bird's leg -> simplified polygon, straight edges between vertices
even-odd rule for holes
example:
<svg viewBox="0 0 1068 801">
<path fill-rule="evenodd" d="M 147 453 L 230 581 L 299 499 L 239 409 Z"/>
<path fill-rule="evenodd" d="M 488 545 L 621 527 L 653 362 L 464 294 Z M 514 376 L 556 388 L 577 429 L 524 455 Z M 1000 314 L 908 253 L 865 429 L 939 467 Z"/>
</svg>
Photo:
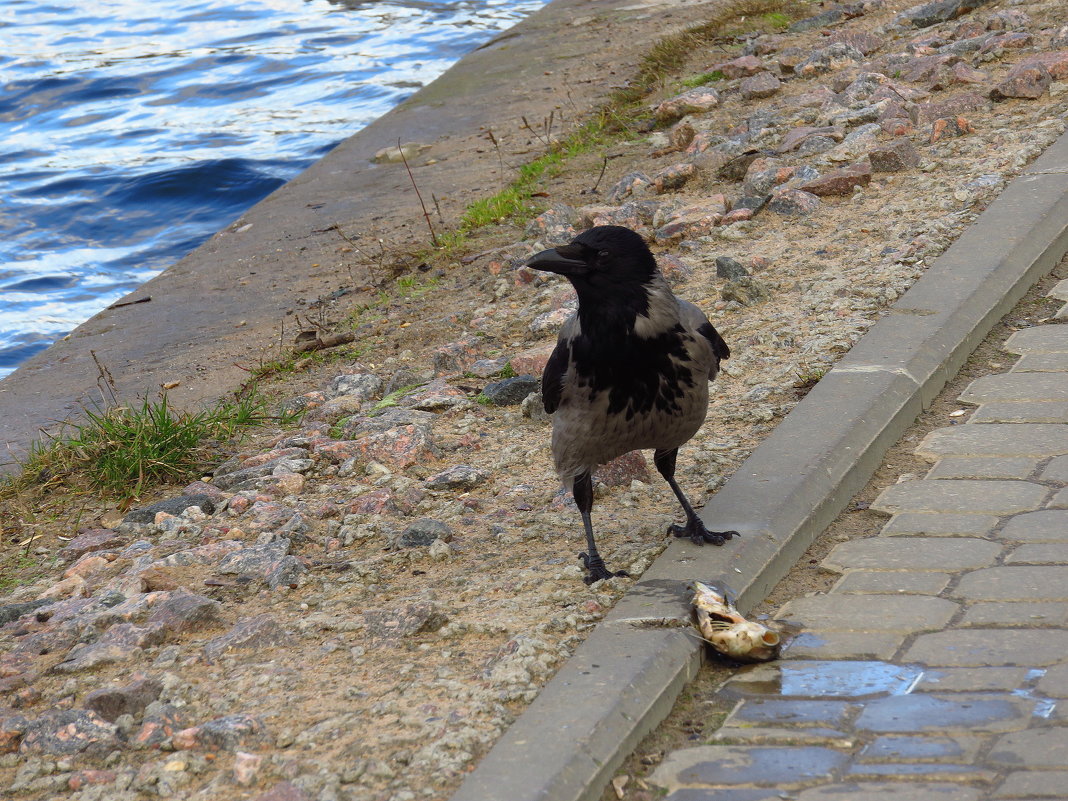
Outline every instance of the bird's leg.
<svg viewBox="0 0 1068 801">
<path fill-rule="evenodd" d="M 587 551 L 579 554 L 581 560 L 588 573 L 584 580 L 588 585 L 600 580 L 621 576 L 629 577 L 625 571 L 612 572 L 607 569 L 597 549 L 594 536 L 591 516 L 593 497 L 592 475 L 587 471 L 574 478 L 572 489 L 575 500 L 581 515 L 587 542 Z"/>
<path fill-rule="evenodd" d="M 678 449 L 658 450 L 654 452 L 654 465 L 668 483 L 682 507 L 686 516 L 686 523 L 682 525 L 672 525 L 669 530 L 675 537 L 688 537 L 697 545 L 708 543 L 721 546 L 727 540 L 740 535 L 737 531 L 708 531 L 692 507 L 674 478 Z"/>
</svg>

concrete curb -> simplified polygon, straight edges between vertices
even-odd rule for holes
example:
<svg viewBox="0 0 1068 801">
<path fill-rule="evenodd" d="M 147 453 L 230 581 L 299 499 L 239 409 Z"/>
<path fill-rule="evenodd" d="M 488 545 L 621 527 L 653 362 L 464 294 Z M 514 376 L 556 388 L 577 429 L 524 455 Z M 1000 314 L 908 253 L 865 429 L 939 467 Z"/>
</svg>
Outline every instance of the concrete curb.
<svg viewBox="0 0 1068 801">
<path fill-rule="evenodd" d="M 723 548 L 698 548 L 684 540 L 673 541 L 466 779 L 451 801 L 581 801 L 598 799 L 615 769 L 644 736 L 668 713 L 679 691 L 696 672 L 701 658 L 700 644 L 688 631 L 688 583 L 695 579 L 722 581 L 736 591 L 743 611 L 761 601 L 876 470 L 884 454 L 931 401 L 998 320 L 1068 251 L 1068 137 L 1066 133 L 1007 189 L 778 426 L 705 507 L 701 516 L 717 528 L 737 528 L 745 536 Z"/>
</svg>

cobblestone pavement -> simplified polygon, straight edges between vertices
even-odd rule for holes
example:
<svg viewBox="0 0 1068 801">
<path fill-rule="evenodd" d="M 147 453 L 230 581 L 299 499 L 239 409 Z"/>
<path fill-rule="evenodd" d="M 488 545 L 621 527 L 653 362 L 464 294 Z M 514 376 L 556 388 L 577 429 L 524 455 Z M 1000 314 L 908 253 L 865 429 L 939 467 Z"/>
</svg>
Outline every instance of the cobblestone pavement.
<svg viewBox="0 0 1068 801">
<path fill-rule="evenodd" d="M 741 700 L 709 745 L 672 751 L 650 777 L 674 801 L 939 799 L 945 801 L 1068 798 L 1068 680 L 1068 328 L 1068 304 L 1052 322 L 1015 332 L 1004 347 L 1019 358 L 1010 371 L 973 380 L 959 399 L 977 407 L 965 424 L 934 430 L 918 445 L 917 454 L 935 463 L 926 477 L 896 484 L 883 491 L 871 508 L 892 516 L 877 536 L 837 544 L 822 565 L 843 574 L 830 592 L 791 600 L 774 616 L 801 625 L 803 631 L 780 661 L 738 672 L 722 690 Z M 1049 294 L 1068 301 L 1068 281 L 1063 281 Z"/>
</svg>

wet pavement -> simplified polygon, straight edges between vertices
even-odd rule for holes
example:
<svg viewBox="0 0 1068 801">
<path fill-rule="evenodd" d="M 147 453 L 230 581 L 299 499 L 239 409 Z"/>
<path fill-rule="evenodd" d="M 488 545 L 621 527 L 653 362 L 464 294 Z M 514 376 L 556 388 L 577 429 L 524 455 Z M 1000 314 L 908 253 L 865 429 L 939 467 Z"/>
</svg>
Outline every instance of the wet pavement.
<svg viewBox="0 0 1068 801">
<path fill-rule="evenodd" d="M 884 490 L 871 508 L 891 516 L 876 537 L 839 543 L 821 563 L 842 576 L 829 592 L 790 600 L 773 616 L 801 628 L 780 661 L 740 669 L 719 692 L 738 703 L 707 745 L 672 750 L 648 779 L 672 801 L 704 801 L 932 799 L 967 800 L 1068 798 L 1068 656 L 1068 364 L 1067 305 L 1053 321 L 1014 333 L 1003 347 L 1019 360 L 1005 373 L 976 379 L 959 398 L 975 408 L 966 423 L 932 431 L 916 448 L 916 453 L 934 464 L 925 477 L 903 481 Z M 1068 301 L 1068 280 L 1049 292 L 1055 298 Z"/>
</svg>

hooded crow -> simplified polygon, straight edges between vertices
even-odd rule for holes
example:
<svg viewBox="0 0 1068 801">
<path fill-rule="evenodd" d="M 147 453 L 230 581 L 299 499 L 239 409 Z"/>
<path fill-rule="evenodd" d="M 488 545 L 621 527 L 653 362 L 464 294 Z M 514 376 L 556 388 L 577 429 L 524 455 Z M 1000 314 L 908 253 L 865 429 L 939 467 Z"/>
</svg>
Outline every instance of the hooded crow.
<svg viewBox="0 0 1068 801">
<path fill-rule="evenodd" d="M 570 486 L 581 515 L 588 549 L 579 555 L 587 571 L 586 584 L 626 573 L 608 571 L 597 549 L 592 526 L 592 471 L 598 466 L 634 449 L 654 449 L 654 463 L 676 496 L 686 516 L 686 524 L 671 526 L 671 532 L 699 544 L 721 545 L 737 531 L 708 532 L 674 478 L 678 449 L 701 427 L 707 413 L 708 383 L 717 375 L 720 361 L 730 357 L 728 346 L 697 306 L 674 296 L 640 234 L 620 226 L 598 226 L 581 233 L 570 244 L 536 253 L 527 263 L 532 268 L 564 275 L 578 292 L 578 311 L 565 322 L 542 376 L 544 408 L 553 415 L 552 452 L 557 472 L 566 486 Z"/>
</svg>

